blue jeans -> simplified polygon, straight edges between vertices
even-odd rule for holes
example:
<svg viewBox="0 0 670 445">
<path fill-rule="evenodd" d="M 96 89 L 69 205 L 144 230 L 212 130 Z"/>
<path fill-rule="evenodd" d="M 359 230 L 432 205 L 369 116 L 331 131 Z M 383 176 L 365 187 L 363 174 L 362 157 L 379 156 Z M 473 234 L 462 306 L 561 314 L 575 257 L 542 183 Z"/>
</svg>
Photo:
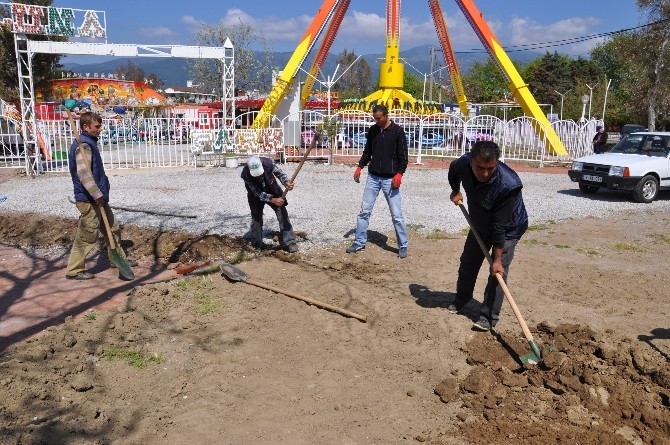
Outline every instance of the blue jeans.
<svg viewBox="0 0 670 445">
<path fill-rule="evenodd" d="M 367 230 L 374 205 L 380 191 L 383 192 L 390 210 L 396 234 L 398 248 L 407 248 L 408 244 L 407 232 L 402 212 L 400 188 L 392 188 L 392 178 L 386 178 L 378 176 L 372 174 L 368 174 L 360 211 L 357 221 L 355 244 L 365 246 L 367 239 Z"/>
</svg>

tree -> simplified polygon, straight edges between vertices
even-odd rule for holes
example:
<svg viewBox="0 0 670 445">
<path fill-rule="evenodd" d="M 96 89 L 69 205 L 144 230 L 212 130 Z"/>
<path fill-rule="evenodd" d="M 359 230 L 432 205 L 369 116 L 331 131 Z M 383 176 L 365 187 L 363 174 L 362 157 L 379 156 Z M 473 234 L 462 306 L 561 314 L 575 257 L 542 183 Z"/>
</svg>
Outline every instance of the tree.
<svg viewBox="0 0 670 445">
<path fill-rule="evenodd" d="M 202 29 L 196 33 L 194 40 L 200 46 L 223 47 L 228 37 L 233 44 L 235 57 L 234 64 L 236 89 L 248 90 L 256 87 L 260 89 L 268 89 L 271 84 L 271 80 L 273 61 L 269 45 L 262 31 L 245 23 L 240 19 L 236 25 L 226 25 L 222 22 L 216 26 L 204 24 Z M 193 79 L 207 91 L 214 91 L 217 95 L 222 96 L 222 77 L 223 69 L 222 62 L 209 59 L 199 59 L 190 63 Z M 261 48 L 261 56 L 257 58 L 252 48 L 259 44 Z"/>
<path fill-rule="evenodd" d="M 485 63 L 477 62 L 473 65 L 470 71 L 462 78 L 465 90 L 470 101 L 477 102 L 495 102 L 509 95 L 509 89 L 497 63 L 489 57 Z"/>
<path fill-rule="evenodd" d="M 667 80 L 670 75 L 666 61 L 670 47 L 670 28 L 666 22 L 670 17 L 670 0 L 637 0 L 637 5 L 650 22 L 662 22 L 646 28 L 642 31 L 646 38 L 643 42 L 647 43 L 646 48 L 653 57 L 650 74 L 650 89 L 647 102 L 648 128 L 652 132 L 655 128 L 659 109 L 667 108 L 667 85 Z"/>
<path fill-rule="evenodd" d="M 8 27 L 0 26 L 0 98 L 17 103 L 19 99 L 19 88 L 14 41 L 14 35 Z M 38 53 L 33 56 L 32 69 L 34 89 L 43 91 L 48 95 L 50 88 L 50 81 L 55 70 L 61 68 L 60 61 L 61 55 L 47 54 Z M 48 6 L 52 5 L 52 0 L 18 0 L 13 3 L 27 3 L 39 6 Z M 65 41 L 66 37 L 30 35 L 31 40 Z M 11 17 L 9 6 L 0 5 L 0 17 Z"/>
<path fill-rule="evenodd" d="M 146 78 L 145 71 L 140 67 L 130 60 L 126 60 L 126 62 L 118 67 L 115 73 L 122 79 L 130 81 L 139 81 L 143 82 Z"/>
<path fill-rule="evenodd" d="M 371 69 L 367 61 L 361 58 L 340 78 L 336 84 L 339 94 L 340 99 L 358 98 L 365 97 L 371 90 L 373 84 L 372 79 Z M 356 60 L 357 56 L 354 52 L 344 49 L 337 57 L 337 63 L 342 69 L 346 69 Z"/>
<path fill-rule="evenodd" d="M 424 79 L 422 79 L 412 73 L 407 72 L 409 71 L 404 71 L 403 90 L 407 93 L 411 94 L 415 99 L 419 100 L 423 100 Z"/>
</svg>

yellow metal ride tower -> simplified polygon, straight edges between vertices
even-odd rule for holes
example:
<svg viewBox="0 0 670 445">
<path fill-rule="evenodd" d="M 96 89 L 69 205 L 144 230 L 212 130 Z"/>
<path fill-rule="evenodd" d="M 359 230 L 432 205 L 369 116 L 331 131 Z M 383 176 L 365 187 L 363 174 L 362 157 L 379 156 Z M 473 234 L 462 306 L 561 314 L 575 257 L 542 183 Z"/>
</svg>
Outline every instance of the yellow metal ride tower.
<svg viewBox="0 0 670 445">
<path fill-rule="evenodd" d="M 327 32 L 309 72 L 317 73 L 320 69 L 349 5 L 350 0 L 325 0 L 278 79 L 253 124 L 253 128 L 262 128 L 266 126 L 289 91 L 298 71 L 323 30 L 327 28 Z M 418 114 L 428 114 L 440 112 L 435 104 L 420 101 L 404 91 L 404 66 L 399 56 L 400 26 L 400 10 L 401 0 L 387 0 L 386 33 L 386 48 L 385 61 L 380 64 L 379 83 L 380 89 L 362 99 L 349 101 L 342 106 L 346 108 L 368 111 L 376 104 L 384 104 L 390 109 L 409 109 Z M 509 83 L 510 90 L 526 114 L 532 116 L 537 122 L 535 129 L 539 136 L 546 139 L 549 153 L 559 155 L 567 155 L 567 151 L 546 118 L 523 80 L 472 0 L 455 0 L 485 48 L 498 64 L 499 68 Z M 467 104 L 460 77 L 448 36 L 446 26 L 438 0 L 428 0 L 452 82 L 461 109 L 467 116 Z M 303 100 L 309 96 L 313 82 L 309 81 L 302 93 Z"/>
</svg>

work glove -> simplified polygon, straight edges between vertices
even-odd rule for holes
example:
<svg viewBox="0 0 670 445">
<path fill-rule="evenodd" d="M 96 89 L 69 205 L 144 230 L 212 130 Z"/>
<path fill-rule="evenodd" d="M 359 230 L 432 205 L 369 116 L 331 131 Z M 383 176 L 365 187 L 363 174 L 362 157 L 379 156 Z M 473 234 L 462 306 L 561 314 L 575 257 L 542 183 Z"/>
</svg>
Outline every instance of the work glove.
<svg viewBox="0 0 670 445">
<path fill-rule="evenodd" d="M 358 183 L 360 182 L 361 170 L 362 172 L 361 166 L 357 167 L 354 173 L 354 181 Z"/>
<path fill-rule="evenodd" d="M 392 179 L 392 187 L 394 188 L 398 188 L 401 186 L 402 176 L 403 176 L 402 173 L 396 173 Z"/>
</svg>

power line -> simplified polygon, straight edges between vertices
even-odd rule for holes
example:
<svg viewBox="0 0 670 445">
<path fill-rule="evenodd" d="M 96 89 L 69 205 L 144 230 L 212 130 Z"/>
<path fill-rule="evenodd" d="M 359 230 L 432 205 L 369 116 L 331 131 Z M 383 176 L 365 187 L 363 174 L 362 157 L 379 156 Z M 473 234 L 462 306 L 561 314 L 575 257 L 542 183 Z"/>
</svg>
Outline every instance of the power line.
<svg viewBox="0 0 670 445">
<path fill-rule="evenodd" d="M 670 19 L 662 19 L 657 21 L 635 27 L 584 36 L 546 42 L 542 42 L 518 45 L 504 46 L 503 49 L 507 52 L 514 52 L 534 50 L 569 45 L 609 36 L 628 32 L 664 23 L 670 21 Z M 485 49 L 469 49 L 471 50 L 459 51 L 455 51 L 456 54 L 465 54 L 485 52 Z"/>
</svg>

